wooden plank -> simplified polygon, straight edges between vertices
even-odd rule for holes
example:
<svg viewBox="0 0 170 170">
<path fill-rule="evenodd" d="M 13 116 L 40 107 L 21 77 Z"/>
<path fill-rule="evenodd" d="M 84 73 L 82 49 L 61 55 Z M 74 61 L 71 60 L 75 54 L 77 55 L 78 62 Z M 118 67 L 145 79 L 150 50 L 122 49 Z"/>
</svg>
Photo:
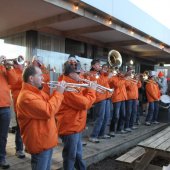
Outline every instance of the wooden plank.
<svg viewBox="0 0 170 170">
<path fill-rule="evenodd" d="M 157 147 L 167 140 L 170 139 L 170 132 L 169 132 L 165 134 L 153 142 L 148 145 L 146 145 L 146 147 L 151 148 L 156 148 Z"/>
<path fill-rule="evenodd" d="M 170 152 L 167 150 L 170 146 L 170 139 L 169 139 L 165 141 L 160 145 L 158 147 L 157 145 L 156 149 L 163 150 L 164 151 L 166 151 Z"/>
<path fill-rule="evenodd" d="M 132 163 L 138 159 L 145 154 L 145 149 L 144 148 L 140 148 L 142 149 L 138 150 L 138 152 L 137 152 L 132 155 L 130 155 L 132 156 L 128 158 L 124 161 L 127 162 Z"/>
<path fill-rule="evenodd" d="M 145 153 L 145 149 L 141 147 L 136 147 L 134 148 L 128 152 L 116 159 L 116 161 L 124 162 L 128 163 L 132 163 L 140 157 Z"/>
<path fill-rule="evenodd" d="M 170 131 L 170 127 L 169 127 L 164 130 L 149 138 L 143 141 L 138 144 L 140 146 L 146 146 L 153 142 L 154 141 L 158 139 L 162 136 L 166 134 Z"/>
</svg>

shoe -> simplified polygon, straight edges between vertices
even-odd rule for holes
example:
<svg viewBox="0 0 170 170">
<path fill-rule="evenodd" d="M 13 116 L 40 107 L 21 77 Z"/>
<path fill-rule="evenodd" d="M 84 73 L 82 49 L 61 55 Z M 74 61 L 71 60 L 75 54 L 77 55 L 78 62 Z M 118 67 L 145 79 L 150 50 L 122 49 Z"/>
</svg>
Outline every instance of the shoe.
<svg viewBox="0 0 170 170">
<path fill-rule="evenodd" d="M 110 132 L 109 135 L 111 137 L 115 137 L 115 132 Z"/>
<path fill-rule="evenodd" d="M 132 129 L 130 128 L 125 128 L 125 131 L 130 132 L 132 132 Z"/>
<path fill-rule="evenodd" d="M 153 124 L 159 124 L 161 122 L 155 121 L 154 120 Z"/>
<path fill-rule="evenodd" d="M 87 142 L 83 141 L 82 142 L 82 146 L 86 146 L 87 144 Z"/>
<path fill-rule="evenodd" d="M 25 153 L 22 151 L 16 151 L 16 154 L 15 155 L 19 158 L 21 159 L 25 158 Z"/>
<path fill-rule="evenodd" d="M 91 137 L 89 139 L 90 142 L 95 143 L 99 143 L 100 142 L 99 139 Z"/>
<path fill-rule="evenodd" d="M 149 122 L 145 122 L 146 127 L 147 126 L 151 126 L 151 123 Z"/>
<path fill-rule="evenodd" d="M 9 163 L 7 163 L 5 159 L 4 161 L 0 162 L 0 168 L 5 169 L 11 168 L 10 167 Z"/>
<path fill-rule="evenodd" d="M 123 130 L 122 131 L 121 129 L 120 134 L 124 134 L 129 133 L 127 131 Z"/>
<path fill-rule="evenodd" d="M 131 129 L 134 130 L 139 128 L 135 126 L 132 126 Z"/>
<path fill-rule="evenodd" d="M 112 137 L 109 135 L 105 135 L 103 136 L 99 136 L 99 139 L 110 139 Z"/>
</svg>

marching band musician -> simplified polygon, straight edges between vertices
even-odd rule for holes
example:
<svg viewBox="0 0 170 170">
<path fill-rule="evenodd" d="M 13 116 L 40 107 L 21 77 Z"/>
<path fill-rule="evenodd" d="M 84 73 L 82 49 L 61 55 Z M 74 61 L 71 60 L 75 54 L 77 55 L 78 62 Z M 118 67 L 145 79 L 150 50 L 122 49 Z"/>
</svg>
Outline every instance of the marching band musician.
<svg viewBox="0 0 170 170">
<path fill-rule="evenodd" d="M 5 57 L 3 56 L 1 56 L 0 59 L 0 80 L 1 84 L 0 93 L 0 167 L 4 169 L 7 169 L 11 166 L 7 163 L 6 158 L 6 146 L 7 142 L 8 130 L 9 127 L 11 114 L 10 109 L 11 102 L 10 95 L 10 91 L 7 80 L 7 76 L 6 69 L 3 64 L 1 64 Z"/>
<path fill-rule="evenodd" d="M 64 99 L 57 115 L 58 125 L 59 134 L 61 138 L 64 145 L 63 151 L 62 152 L 63 160 L 63 164 L 64 170 L 71 170 L 75 168 L 80 170 L 84 170 L 86 169 L 85 164 L 82 158 L 82 145 L 81 140 L 82 132 L 86 126 L 87 110 L 91 107 L 94 102 L 96 98 L 95 91 L 96 87 L 96 83 L 90 83 L 90 88 L 87 89 L 81 88 L 78 89 L 78 92 L 64 92 Z M 64 69 L 63 80 L 70 83 L 78 83 L 80 78 L 78 73 L 81 71 L 79 70 L 72 65 L 67 61 L 64 65 Z"/>
<path fill-rule="evenodd" d="M 152 124 L 150 123 L 158 124 L 159 122 L 157 120 L 159 108 L 160 91 L 158 84 L 154 81 L 154 77 L 156 76 L 156 72 L 154 71 L 150 71 L 149 76 L 149 80 L 147 82 L 146 87 L 146 91 L 147 99 L 149 103 L 149 107 L 147 116 L 145 122 L 146 125 L 149 126 Z"/>
<path fill-rule="evenodd" d="M 92 132 L 90 136 L 89 141 L 95 143 L 99 143 L 99 139 L 108 139 L 111 137 L 107 135 L 106 134 L 106 127 L 108 122 L 110 118 L 110 101 L 111 93 L 103 91 L 100 92 L 96 91 L 96 99 L 94 107 L 94 112 L 96 116 L 96 118 Z M 102 69 L 101 70 L 100 61 L 95 59 L 91 62 L 91 68 L 92 66 L 89 76 L 90 80 L 95 80 L 98 82 L 96 83 L 105 87 L 109 87 L 108 80 L 108 67 L 105 63 L 102 67 Z M 99 72 L 100 70 L 100 74 Z"/>
<path fill-rule="evenodd" d="M 8 82 L 9 83 L 12 95 L 13 101 L 14 110 L 15 114 L 17 115 L 16 104 L 18 96 L 22 87 L 22 74 L 24 66 L 24 64 L 18 64 L 15 59 L 13 62 L 13 66 L 11 66 L 7 64 L 6 66 L 7 70 L 7 74 Z M 21 159 L 25 157 L 25 155 L 23 151 L 23 144 L 22 139 L 20 134 L 20 130 L 17 119 L 17 116 L 16 116 L 16 120 L 17 124 L 15 136 L 16 152 L 16 156 Z M 23 56 L 18 56 L 23 60 L 24 60 Z"/>
<path fill-rule="evenodd" d="M 114 88 L 114 91 L 111 98 L 112 99 L 113 107 L 113 115 L 111 120 L 110 129 L 110 136 L 113 137 L 114 137 L 117 130 L 120 130 L 121 135 L 122 134 L 126 133 L 126 131 L 124 131 L 125 118 L 126 114 L 125 107 L 125 100 L 127 100 L 126 85 L 126 81 L 119 73 L 117 74 L 112 76 L 109 80 L 109 84 L 111 88 Z M 120 126 L 118 128 L 118 122 Z"/>
<path fill-rule="evenodd" d="M 32 60 L 32 64 L 35 66 L 39 67 L 41 69 L 43 76 L 43 81 L 46 83 L 50 81 L 50 74 L 48 70 L 43 63 L 43 61 L 42 57 L 38 56 L 33 56 Z M 49 96 L 50 92 L 50 89 L 48 85 L 47 84 L 43 84 L 42 90 L 48 94 Z"/>
<path fill-rule="evenodd" d="M 41 91 L 43 77 L 42 72 L 40 68 L 36 66 L 30 65 L 24 70 L 23 77 L 23 81 L 22 88 L 18 97 L 17 102 L 17 115 L 23 141 L 25 145 L 26 151 L 31 154 L 31 162 L 32 170 L 49 170 L 51 165 L 51 160 L 53 149 L 57 144 L 57 131 L 55 115 L 56 115 L 63 99 L 63 93 L 65 89 L 65 83 L 61 83 L 56 88 L 51 96 L 50 96 L 42 90 Z"/>
<path fill-rule="evenodd" d="M 141 86 L 141 81 L 136 79 L 135 80 L 134 74 L 134 70 L 132 68 L 128 68 L 127 72 L 126 74 L 130 77 L 132 78 L 128 79 L 127 78 L 126 87 L 127 96 L 126 105 L 126 118 L 125 127 L 125 131 L 131 132 L 133 130 L 137 128 L 137 127 L 134 126 L 135 119 L 137 115 L 137 111 L 138 99 L 139 95 L 138 94 L 138 88 L 142 87 Z"/>
</svg>

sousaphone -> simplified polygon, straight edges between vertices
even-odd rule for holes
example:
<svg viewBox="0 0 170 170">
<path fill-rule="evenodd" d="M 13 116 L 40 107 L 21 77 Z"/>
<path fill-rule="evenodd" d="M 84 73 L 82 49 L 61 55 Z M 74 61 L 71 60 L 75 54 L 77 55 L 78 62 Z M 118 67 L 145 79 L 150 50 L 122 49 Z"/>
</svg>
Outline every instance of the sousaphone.
<svg viewBox="0 0 170 170">
<path fill-rule="evenodd" d="M 111 50 L 108 55 L 108 61 L 109 65 L 113 68 L 117 68 L 121 67 L 122 63 L 122 59 L 121 55 L 118 51 L 114 50 Z"/>
</svg>

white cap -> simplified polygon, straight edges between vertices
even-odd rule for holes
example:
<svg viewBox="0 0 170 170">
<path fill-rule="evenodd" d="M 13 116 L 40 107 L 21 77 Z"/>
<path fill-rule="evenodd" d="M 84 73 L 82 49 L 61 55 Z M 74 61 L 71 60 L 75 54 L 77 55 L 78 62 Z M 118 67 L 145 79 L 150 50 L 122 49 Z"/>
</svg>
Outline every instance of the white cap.
<svg viewBox="0 0 170 170">
<path fill-rule="evenodd" d="M 69 56 L 68 61 L 72 61 L 77 62 L 76 58 L 74 57 L 70 57 Z"/>
</svg>

